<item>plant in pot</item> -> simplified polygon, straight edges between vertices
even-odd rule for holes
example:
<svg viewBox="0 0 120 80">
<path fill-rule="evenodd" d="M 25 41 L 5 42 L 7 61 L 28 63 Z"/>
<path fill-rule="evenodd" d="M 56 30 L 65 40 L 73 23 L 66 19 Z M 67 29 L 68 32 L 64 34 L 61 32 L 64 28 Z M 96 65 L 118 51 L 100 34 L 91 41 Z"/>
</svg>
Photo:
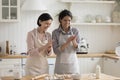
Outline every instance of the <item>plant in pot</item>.
<svg viewBox="0 0 120 80">
<path fill-rule="evenodd" d="M 112 13 L 112 20 L 113 22 L 120 23 L 120 0 L 115 0 L 116 2 L 116 4 Z"/>
</svg>

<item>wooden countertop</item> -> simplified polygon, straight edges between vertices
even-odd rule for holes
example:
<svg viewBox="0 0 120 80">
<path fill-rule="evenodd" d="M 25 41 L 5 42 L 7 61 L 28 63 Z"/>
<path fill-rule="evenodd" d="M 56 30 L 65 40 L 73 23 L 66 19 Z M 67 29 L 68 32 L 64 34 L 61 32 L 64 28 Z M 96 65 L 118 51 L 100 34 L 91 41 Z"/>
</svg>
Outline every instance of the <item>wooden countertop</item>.
<svg viewBox="0 0 120 80">
<path fill-rule="evenodd" d="M 80 80 L 120 80 L 120 77 L 117 77 L 105 74 L 102 73 L 100 76 L 100 79 L 96 79 L 95 75 L 92 74 L 94 73 L 89 73 L 91 74 L 81 74 L 80 76 Z M 14 77 L 12 76 L 6 76 L 1 78 L 4 80 L 14 80 Z M 19 80 L 32 80 L 32 78 L 35 78 L 31 76 L 25 76 Z M 34 80 L 44 80 L 44 76 L 43 78 L 37 79 Z M 66 80 L 73 80 L 71 79 L 63 79 Z M 54 79 L 53 78 L 53 80 L 54 80 Z"/>
<path fill-rule="evenodd" d="M 26 55 L 4 55 L 0 56 L 1 59 L 11 59 L 22 58 L 26 58 L 28 56 Z"/>
<path fill-rule="evenodd" d="M 82 73 L 81 78 L 80 80 L 120 80 L 120 78 L 109 75 L 105 74 L 101 74 L 100 77 L 100 79 L 96 79 L 93 75 L 93 78 L 92 75 L 88 74 L 83 74 Z"/>
<path fill-rule="evenodd" d="M 85 58 L 98 57 L 106 57 L 116 59 L 120 59 L 120 57 L 115 54 L 113 53 L 115 52 L 109 51 L 108 51 L 104 53 L 95 53 L 81 54 L 77 54 L 78 58 Z M 2 59 L 10 59 L 23 58 L 27 58 L 27 55 L 3 55 L 1 56 L 0 57 Z M 54 54 L 50 56 L 47 57 L 50 58 L 55 58 L 57 56 Z"/>
<path fill-rule="evenodd" d="M 110 76 L 112 75 L 102 74 L 100 75 L 100 79 L 96 79 L 95 76 L 94 76 L 91 74 L 81 74 L 80 80 L 120 80 L 120 78 L 118 77 Z M 30 76 L 26 76 L 21 79 L 22 80 L 31 80 L 32 77 Z M 39 80 L 45 80 L 43 79 L 36 79 Z M 65 79 L 68 80 L 73 80 L 71 79 Z"/>
</svg>

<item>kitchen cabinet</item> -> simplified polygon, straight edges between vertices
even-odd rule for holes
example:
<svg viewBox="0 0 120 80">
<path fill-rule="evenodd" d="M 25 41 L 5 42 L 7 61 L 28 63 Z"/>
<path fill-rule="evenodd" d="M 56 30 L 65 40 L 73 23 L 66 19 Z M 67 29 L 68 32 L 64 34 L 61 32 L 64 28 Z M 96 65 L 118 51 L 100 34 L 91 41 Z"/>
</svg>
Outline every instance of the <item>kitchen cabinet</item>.
<svg viewBox="0 0 120 80">
<path fill-rule="evenodd" d="M 27 58 L 20 58 L 16 59 L 0 59 L 0 65 L 3 65 L 1 66 L 0 67 L 0 72 L 4 72 L 2 74 L 6 76 L 10 75 L 8 76 L 12 75 L 11 76 L 13 75 L 13 70 L 14 72 L 15 65 L 19 65 L 19 67 L 18 68 L 21 75 L 21 76 L 25 76 L 25 65 Z M 49 74 L 54 74 L 55 62 L 56 58 L 48 58 L 49 70 Z"/>
<path fill-rule="evenodd" d="M 103 61 L 101 60 L 104 60 L 100 57 L 96 58 L 98 57 L 94 57 L 92 58 L 78 58 L 79 66 L 80 70 L 80 74 L 89 73 L 94 73 L 95 71 L 96 66 L 99 65 L 101 66 L 101 69 L 103 73 L 103 67 L 102 69 L 103 65 Z M 54 74 L 55 62 L 56 58 L 48 58 L 49 70 L 49 74 Z"/>
<path fill-rule="evenodd" d="M 49 70 L 49 74 L 52 74 L 50 75 L 54 74 L 55 62 L 56 58 L 48 58 Z M 22 76 L 25 76 L 25 65 L 27 58 L 21 58 L 21 62 L 22 72 Z"/>
<path fill-rule="evenodd" d="M 0 67 L 0 72 L 1 76 L 14 76 L 14 72 L 16 71 L 16 66 L 17 68 L 17 69 L 20 75 L 21 75 L 21 59 L 0 59 L 0 65 L 3 65 L 1 66 Z"/>
<path fill-rule="evenodd" d="M 20 0 L 0 0 L 0 22 L 18 22 L 20 18 Z"/>
<path fill-rule="evenodd" d="M 49 74 L 52 74 L 50 75 L 54 74 L 55 62 L 56 58 L 48 58 L 49 70 Z M 21 64 L 22 72 L 22 76 L 25 76 L 25 65 L 27 58 L 21 58 Z"/>
<path fill-rule="evenodd" d="M 21 58 L 21 66 L 22 72 L 22 76 L 25 76 L 25 65 L 27 58 Z"/>
<path fill-rule="evenodd" d="M 103 64 L 104 62 L 103 69 L 105 74 L 107 74 L 115 76 L 120 77 L 120 60 L 119 59 L 115 59 L 107 58 L 105 57 L 103 61 L 104 61 Z"/>
<path fill-rule="evenodd" d="M 73 19 L 74 19 L 72 23 L 71 24 L 71 25 L 76 26 L 78 25 L 83 26 L 120 26 L 120 23 L 113 23 L 112 20 L 111 14 L 114 7 L 115 1 L 110 1 L 94 0 L 93 1 L 87 0 L 62 0 L 60 1 L 66 3 L 70 6 L 67 8 L 69 8 L 71 12 L 72 10 L 73 15 Z M 103 12 L 104 10 L 104 14 Z M 98 17 L 99 15 L 99 19 Z"/>
<path fill-rule="evenodd" d="M 101 70 L 103 73 L 111 75 L 120 77 L 120 68 L 119 70 L 120 62 L 120 57 L 119 57 L 114 54 L 110 54 L 100 53 L 96 54 L 98 53 L 92 54 L 94 53 L 90 53 L 86 54 L 78 54 L 77 57 L 78 55 L 78 59 L 80 70 L 80 74 L 93 73 L 95 72 L 96 65 L 100 65 L 101 69 Z M 3 70 L 5 75 L 6 75 L 10 74 L 8 75 L 13 75 L 14 67 L 15 64 L 17 64 L 20 66 L 18 67 L 23 77 L 24 75 L 25 77 L 25 73 L 24 69 L 27 57 L 27 55 L 8 55 L 6 56 L 0 56 L 0 72 L 2 71 L 3 73 Z M 48 59 L 49 69 L 49 74 L 52 74 L 50 75 L 54 74 L 55 63 L 56 57 L 55 55 L 51 56 L 50 56 L 46 59 Z"/>
<path fill-rule="evenodd" d="M 78 59 L 79 61 L 80 74 L 93 73 L 94 73 L 97 65 L 100 65 L 101 69 L 102 73 L 103 72 L 102 68 L 103 66 L 103 62 L 101 57 L 96 58 L 98 57 L 93 57 L 91 58 L 80 58 Z"/>
</svg>

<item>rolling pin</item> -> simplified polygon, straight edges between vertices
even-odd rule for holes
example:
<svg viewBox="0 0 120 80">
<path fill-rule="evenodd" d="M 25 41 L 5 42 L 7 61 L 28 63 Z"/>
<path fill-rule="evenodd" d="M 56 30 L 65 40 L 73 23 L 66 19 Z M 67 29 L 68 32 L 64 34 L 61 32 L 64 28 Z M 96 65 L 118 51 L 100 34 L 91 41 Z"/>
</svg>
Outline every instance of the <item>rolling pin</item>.
<svg viewBox="0 0 120 80">
<path fill-rule="evenodd" d="M 31 79 L 34 80 L 35 80 L 46 77 L 47 76 L 49 75 L 47 74 L 43 74 L 41 75 L 35 76 L 35 77 Z"/>
</svg>

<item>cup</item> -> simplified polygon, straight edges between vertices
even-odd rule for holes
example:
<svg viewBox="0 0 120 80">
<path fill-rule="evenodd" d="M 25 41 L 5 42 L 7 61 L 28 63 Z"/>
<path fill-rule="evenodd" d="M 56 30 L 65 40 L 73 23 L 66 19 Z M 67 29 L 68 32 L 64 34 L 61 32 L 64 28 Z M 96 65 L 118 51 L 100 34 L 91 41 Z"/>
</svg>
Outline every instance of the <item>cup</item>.
<svg viewBox="0 0 120 80">
<path fill-rule="evenodd" d="M 105 22 L 107 22 L 107 23 L 111 22 L 111 17 L 107 16 L 105 18 Z"/>
</svg>

